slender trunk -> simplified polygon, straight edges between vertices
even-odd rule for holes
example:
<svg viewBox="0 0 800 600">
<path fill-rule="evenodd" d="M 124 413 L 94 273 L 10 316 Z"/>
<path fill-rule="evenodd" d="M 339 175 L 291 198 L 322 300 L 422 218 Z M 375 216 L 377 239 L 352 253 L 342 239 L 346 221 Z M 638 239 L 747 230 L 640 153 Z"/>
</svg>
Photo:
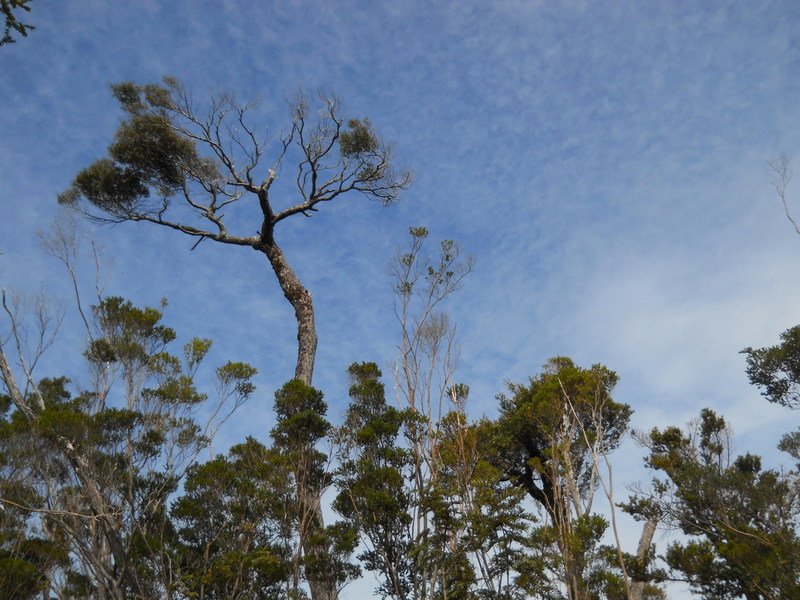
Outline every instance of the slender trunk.
<svg viewBox="0 0 800 600">
<path fill-rule="evenodd" d="M 637 550 L 637 559 L 642 562 L 646 557 L 651 545 L 658 522 L 656 519 L 650 519 L 644 524 Z M 647 582 L 644 581 L 632 580 L 630 587 L 630 600 L 643 600 L 645 587 Z"/>
<path fill-rule="evenodd" d="M 338 594 L 335 582 L 329 578 L 325 579 L 325 572 L 320 574 L 307 576 L 307 579 L 312 600 L 337 600 Z M 303 548 L 306 555 L 313 559 L 324 560 L 326 556 L 330 551 L 329 547 L 324 543 L 312 539 L 306 541 Z M 311 538 L 316 537 L 315 532 L 323 530 L 324 526 L 320 502 L 317 498 L 310 508 L 314 511 L 309 524 L 312 532 Z"/>
<path fill-rule="evenodd" d="M 8 393 L 11 400 L 15 406 L 28 420 L 32 421 L 36 418 L 36 414 L 32 407 L 27 403 L 16 383 L 16 380 L 12 371 L 1 343 L 0 344 L 0 376 L 5 384 Z"/>
<path fill-rule="evenodd" d="M 286 298 L 294 309 L 297 323 L 298 354 L 295 373 L 295 377 L 307 385 L 311 387 L 317 344 L 317 335 L 315 327 L 314 310 L 311 294 L 303 285 L 287 261 L 283 252 L 274 241 L 262 241 L 255 249 L 264 253 L 268 258 L 282 290 Z"/>
<path fill-rule="evenodd" d="M 311 294 L 301 282 L 289 264 L 282 250 L 274 241 L 269 211 L 266 211 L 260 241 L 254 248 L 267 256 L 284 295 L 294 309 L 297 325 L 298 352 L 295 373 L 295 378 L 311 387 L 318 339 L 315 327 L 314 309 Z M 307 578 L 312 600 L 335 600 L 339 597 L 335 582 L 329 579 Z M 305 555 L 314 558 L 324 558 L 330 551 L 326 544 L 317 540 L 317 535 L 311 535 L 311 540 L 303 542 L 303 551 Z M 312 512 L 309 522 L 312 531 L 322 531 L 325 527 L 320 503 L 317 497 L 309 508 Z M 301 497 L 308 497 L 308 490 L 297 490 Z"/>
<path fill-rule="evenodd" d="M 147 598 L 146 590 L 132 568 L 121 534 L 112 516 L 109 512 L 109 507 L 98 488 L 95 481 L 89 473 L 90 468 L 86 459 L 74 450 L 72 443 L 61 436 L 57 436 L 57 440 L 61 446 L 77 478 L 87 495 L 88 501 L 101 534 L 107 543 L 111 554 L 114 559 L 116 568 L 120 570 L 120 579 L 125 581 L 135 593 L 137 598 Z M 122 595 L 117 585 L 113 585 L 117 595 Z"/>
</svg>

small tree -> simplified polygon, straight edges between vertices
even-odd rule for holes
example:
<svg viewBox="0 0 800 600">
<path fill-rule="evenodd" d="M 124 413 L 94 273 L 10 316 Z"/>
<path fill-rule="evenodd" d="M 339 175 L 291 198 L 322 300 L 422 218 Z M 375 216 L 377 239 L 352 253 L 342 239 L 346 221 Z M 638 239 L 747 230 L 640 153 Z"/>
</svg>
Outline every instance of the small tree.
<svg viewBox="0 0 800 600">
<path fill-rule="evenodd" d="M 307 582 L 313 598 L 330 598 L 338 595 L 339 590 L 357 574 L 357 570 L 349 563 L 349 557 L 355 547 L 356 537 L 341 525 L 324 526 L 321 516 L 322 497 L 330 484 L 329 457 L 317 447 L 330 435 L 332 425 L 326 420 L 327 406 L 320 391 L 295 378 L 275 393 L 275 408 L 277 423 L 271 433 L 273 444 L 271 457 L 287 482 L 286 502 L 280 521 L 288 551 L 292 558 L 289 572 L 291 593 L 297 595 L 302 581 Z"/>
<path fill-rule="evenodd" d="M 272 599 L 286 595 L 292 580 L 290 573 L 292 558 L 284 516 L 290 503 L 291 487 L 285 472 L 271 451 L 251 437 L 243 443 L 233 446 L 226 456 L 219 456 L 204 464 L 193 466 L 188 472 L 181 496 L 174 502 L 170 512 L 176 532 L 172 550 L 176 567 L 175 586 L 181 597 L 214 600 Z"/>
<path fill-rule="evenodd" d="M 615 402 L 610 395 L 618 379 L 615 373 L 600 365 L 586 369 L 578 368 L 570 358 L 558 357 L 548 362 L 539 376 L 530 379 L 529 384 L 508 384 L 512 396 L 499 395 L 501 415 L 496 424 L 493 461 L 509 481 L 522 488 L 541 506 L 548 518 L 548 523 L 536 532 L 537 545 L 544 553 L 533 561 L 546 570 L 556 567 L 562 571 L 568 598 L 572 600 L 589 599 L 591 564 L 600 560 L 600 540 L 607 526 L 605 519 L 591 512 L 594 493 L 600 478 L 597 457 L 616 449 L 627 429 L 631 410 L 628 405 Z M 557 548 L 556 556 L 547 556 L 546 549 L 549 544 Z M 547 577 L 543 574 L 533 585 Z"/>
<path fill-rule="evenodd" d="M 412 556 L 413 538 L 411 510 L 412 496 L 409 487 L 412 464 L 410 452 L 400 445 L 403 426 L 410 415 L 387 405 L 380 373 L 375 363 L 362 363 L 349 366 L 351 403 L 342 426 L 335 432 L 340 466 L 336 480 L 338 492 L 333 507 L 356 528 L 367 548 L 358 556 L 367 569 L 378 576 L 379 583 L 377 591 L 384 597 L 405 600 L 410 597 L 414 588 L 415 571 Z"/>
<path fill-rule="evenodd" d="M 743 597 L 749 600 L 775 600 L 800 597 L 800 538 L 798 532 L 799 499 L 796 473 L 762 469 L 760 457 L 748 454 L 732 458 L 730 435 L 725 419 L 705 408 L 698 419 L 684 430 L 674 427 L 652 430 L 648 435 L 638 436 L 651 453 L 646 459 L 647 466 L 664 474 L 667 478 L 654 480 L 650 490 L 640 491 L 626 507 L 629 512 L 647 517 L 657 511 L 666 524 L 679 529 L 689 537 L 688 541 L 675 542 L 669 546 L 665 559 L 675 577 L 689 582 L 694 590 L 710 600 L 731 600 Z"/>
</svg>

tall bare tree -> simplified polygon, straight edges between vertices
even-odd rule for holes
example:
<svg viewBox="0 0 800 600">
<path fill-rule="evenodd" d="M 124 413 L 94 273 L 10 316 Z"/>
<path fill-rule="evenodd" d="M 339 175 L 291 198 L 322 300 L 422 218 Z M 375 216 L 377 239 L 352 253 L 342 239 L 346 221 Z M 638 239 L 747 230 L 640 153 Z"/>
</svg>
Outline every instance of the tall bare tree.
<svg viewBox="0 0 800 600">
<path fill-rule="evenodd" d="M 440 241 L 438 254 L 430 255 L 425 247 L 428 231 L 425 227 L 410 227 L 411 243 L 405 252 L 399 252 L 389 266 L 395 292 L 395 312 L 401 331 L 397 361 L 392 365 L 397 399 L 401 407 L 411 416 L 405 424 L 405 435 L 408 440 L 412 473 L 410 484 L 412 501 L 411 510 L 410 535 L 414 545 L 413 572 L 409 597 L 419 600 L 426 600 L 442 594 L 446 597 L 454 565 L 452 548 L 461 532 L 441 525 L 434 509 L 434 489 L 437 485 L 443 464 L 440 452 L 440 425 L 445 416 L 453 410 L 463 414 L 468 388 L 454 381 L 459 352 L 456 340 L 456 327 L 443 308 L 448 298 L 461 287 L 464 279 L 474 268 L 474 257 L 463 254 L 458 244 L 450 240 Z"/>
<path fill-rule="evenodd" d="M 277 140 L 262 139 L 250 121 L 249 112 L 255 105 L 241 103 L 230 93 L 212 97 L 207 108 L 200 109 L 182 84 L 174 78 L 164 78 L 163 84 L 137 85 L 128 81 L 111 87 L 126 114 L 105 157 L 79 172 L 70 188 L 59 196 L 59 203 L 77 206 L 89 216 L 101 222 L 143 221 L 166 227 L 202 241 L 208 239 L 225 244 L 251 248 L 265 255 L 297 319 L 298 353 L 295 376 L 307 385 L 311 385 L 317 344 L 312 296 L 293 270 L 274 236 L 277 224 L 296 215 L 310 216 L 323 204 L 350 192 L 359 192 L 386 205 L 394 203 L 411 182 L 411 172 L 393 170 L 391 148 L 378 138 L 369 120 L 345 119 L 335 97 L 321 96 L 322 107 L 315 116 L 306 97 L 298 96 L 291 107 L 292 122 L 288 132 Z M 295 182 L 298 201 L 277 206 L 270 192 L 287 154 L 297 159 Z M 228 231 L 235 219 L 241 228 L 251 230 L 255 224 L 256 234 L 238 235 Z M 238 219 L 237 209 L 250 210 L 250 218 Z"/>
</svg>

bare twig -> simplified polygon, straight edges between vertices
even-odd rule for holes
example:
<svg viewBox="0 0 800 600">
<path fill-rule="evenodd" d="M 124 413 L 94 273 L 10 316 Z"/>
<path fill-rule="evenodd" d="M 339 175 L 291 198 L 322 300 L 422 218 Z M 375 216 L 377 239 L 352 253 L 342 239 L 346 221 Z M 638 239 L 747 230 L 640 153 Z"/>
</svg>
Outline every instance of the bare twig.
<svg viewBox="0 0 800 600">
<path fill-rule="evenodd" d="M 780 157 L 770 160 L 769 165 L 775 174 L 771 182 L 779 196 L 783 205 L 786 217 L 794 227 L 795 231 L 800 234 L 800 225 L 792 215 L 789 205 L 789 201 L 787 195 L 787 190 L 793 176 L 793 172 L 790 166 L 790 161 L 787 155 L 781 155 Z"/>
</svg>

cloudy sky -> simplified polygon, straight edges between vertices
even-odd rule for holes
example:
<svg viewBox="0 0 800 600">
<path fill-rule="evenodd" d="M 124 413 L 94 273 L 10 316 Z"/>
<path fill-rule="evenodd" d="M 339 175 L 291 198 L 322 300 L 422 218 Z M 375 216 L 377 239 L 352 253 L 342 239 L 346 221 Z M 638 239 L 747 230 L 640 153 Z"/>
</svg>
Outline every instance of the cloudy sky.
<svg viewBox="0 0 800 600">
<path fill-rule="evenodd" d="M 121 117 L 107 86 L 117 81 L 158 82 L 163 75 L 179 76 L 200 100 L 221 89 L 262 102 L 253 113 L 265 132 L 277 135 L 289 126 L 287 99 L 298 91 L 337 93 L 351 117 L 367 116 L 394 148 L 398 164 L 415 170 L 415 183 L 397 206 L 387 208 L 350 196 L 277 231 L 278 240 L 316 300 L 320 343 L 315 384 L 326 392 L 334 421 L 346 404 L 345 368 L 355 360 L 391 361 L 398 338 L 386 265 L 413 225 L 428 226 L 432 240 L 453 239 L 477 259 L 476 267 L 448 308 L 459 326 L 462 351 L 459 379 L 471 386 L 471 413 L 492 415 L 505 381 L 525 381 L 551 356 L 568 355 L 584 366 L 601 362 L 620 374 L 617 399 L 632 404 L 637 428 L 682 424 L 709 406 L 733 422 L 738 449 L 771 454 L 778 435 L 798 425 L 798 414 L 769 405 L 746 382 L 741 348 L 775 343 L 781 331 L 800 322 L 800 239 L 786 219 L 771 183 L 770 157 L 800 155 L 800 5 L 792 1 L 693 2 L 453 1 L 188 0 L 120 2 L 74 2 L 34 2 L 26 21 L 38 28 L 18 43 L 0 48 L 0 279 L 6 288 L 64 290 L 65 274 L 41 249 L 36 236 L 58 213 L 55 197 L 84 165 L 102 156 Z M 183 334 L 215 338 L 217 360 L 247 360 L 259 368 L 260 395 L 227 425 L 221 445 L 250 434 L 264 437 L 271 426 L 271 392 L 294 373 L 294 318 L 263 258 L 245 249 L 204 244 L 191 252 L 192 240 L 145 225 L 124 224 L 95 232 L 115 262 L 105 291 L 150 306 L 168 297 L 167 321 Z M 68 328 L 39 375 L 63 373 L 81 336 Z M 617 482 L 648 476 L 632 469 L 641 462 L 641 450 L 628 443 L 617 457 Z M 800 208 L 800 180 L 789 192 Z"/>
</svg>

